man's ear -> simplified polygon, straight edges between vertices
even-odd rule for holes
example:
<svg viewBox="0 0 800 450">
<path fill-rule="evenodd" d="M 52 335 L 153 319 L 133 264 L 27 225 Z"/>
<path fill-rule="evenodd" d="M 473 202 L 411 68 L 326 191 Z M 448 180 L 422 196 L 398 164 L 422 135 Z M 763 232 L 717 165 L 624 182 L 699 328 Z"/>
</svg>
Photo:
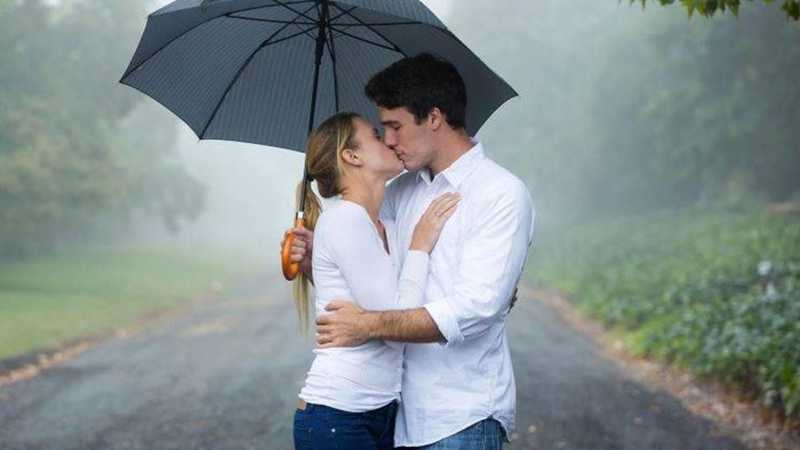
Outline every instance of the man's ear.
<svg viewBox="0 0 800 450">
<path fill-rule="evenodd" d="M 363 165 L 363 161 L 356 150 L 345 148 L 341 152 L 342 160 L 346 163 L 355 166 L 359 166 Z"/>
<path fill-rule="evenodd" d="M 445 119 L 441 110 L 437 107 L 433 107 L 429 113 L 426 120 L 428 125 L 431 130 L 436 131 L 443 125 Z"/>
</svg>

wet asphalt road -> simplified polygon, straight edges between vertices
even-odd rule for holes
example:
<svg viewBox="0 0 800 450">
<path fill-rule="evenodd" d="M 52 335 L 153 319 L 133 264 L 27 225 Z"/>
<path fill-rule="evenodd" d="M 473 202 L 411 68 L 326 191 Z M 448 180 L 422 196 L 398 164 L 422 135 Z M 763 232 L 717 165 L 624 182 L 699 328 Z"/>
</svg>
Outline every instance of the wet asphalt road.
<svg viewBox="0 0 800 450">
<path fill-rule="evenodd" d="M 311 360 L 312 341 L 299 335 L 287 282 L 268 277 L 240 288 L 213 303 L 200 306 L 179 317 L 157 321 L 133 336 L 111 339 L 81 354 L 75 359 L 48 370 L 37 377 L 0 388 L 0 450 L 213 449 L 292 449 L 291 428 L 297 393 Z M 555 314 L 534 299 L 521 298 L 511 315 L 509 332 L 518 390 L 517 432 L 510 449 L 647 450 L 651 449 L 702 450 L 736 450 L 745 448 L 729 437 L 716 436 L 712 423 L 692 415 L 668 394 L 651 391 L 627 378 L 614 364 L 599 357 L 591 341 L 569 329 Z"/>
</svg>

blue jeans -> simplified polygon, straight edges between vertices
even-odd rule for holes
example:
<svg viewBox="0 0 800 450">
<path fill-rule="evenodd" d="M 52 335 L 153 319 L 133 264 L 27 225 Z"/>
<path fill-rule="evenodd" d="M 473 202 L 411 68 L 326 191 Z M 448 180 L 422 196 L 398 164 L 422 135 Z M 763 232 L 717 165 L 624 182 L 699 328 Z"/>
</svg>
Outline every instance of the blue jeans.
<svg viewBox="0 0 800 450">
<path fill-rule="evenodd" d="M 415 448 L 421 450 L 500 450 L 504 442 L 508 442 L 505 432 L 500 423 L 496 420 L 492 418 L 487 418 L 453 435 L 447 437 L 433 444 Z"/>
<path fill-rule="evenodd" d="M 305 410 L 296 409 L 294 419 L 294 441 L 296 450 L 378 450 L 394 448 L 394 431 L 397 408 L 397 402 L 393 402 L 381 408 L 363 413 L 354 413 L 343 411 L 322 405 L 307 403 Z"/>
</svg>

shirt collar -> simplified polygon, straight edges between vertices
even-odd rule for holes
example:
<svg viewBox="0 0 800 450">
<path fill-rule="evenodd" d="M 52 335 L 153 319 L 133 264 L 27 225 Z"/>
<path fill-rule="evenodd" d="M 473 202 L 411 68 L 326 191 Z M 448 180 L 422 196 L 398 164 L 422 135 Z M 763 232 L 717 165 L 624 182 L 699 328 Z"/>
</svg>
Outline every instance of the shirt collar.
<svg viewBox="0 0 800 450">
<path fill-rule="evenodd" d="M 477 166 L 479 162 L 484 156 L 484 151 L 481 143 L 475 139 L 471 139 L 473 146 L 436 177 L 443 176 L 453 187 L 458 188 L 461 183 Z M 422 169 L 417 172 L 417 180 L 422 181 L 429 185 L 433 182 L 430 177 L 430 173 L 428 169 Z"/>
</svg>

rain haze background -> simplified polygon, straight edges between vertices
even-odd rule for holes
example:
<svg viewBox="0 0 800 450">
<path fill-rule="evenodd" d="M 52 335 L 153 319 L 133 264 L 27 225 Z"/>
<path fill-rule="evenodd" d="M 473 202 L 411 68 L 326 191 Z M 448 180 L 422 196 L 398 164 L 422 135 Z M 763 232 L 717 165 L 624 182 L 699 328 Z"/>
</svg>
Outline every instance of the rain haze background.
<svg viewBox="0 0 800 450">
<path fill-rule="evenodd" d="M 513 448 L 612 449 L 739 449 L 735 435 L 753 448 L 800 448 L 800 436 L 774 445 L 763 442 L 800 428 L 800 183 L 800 91 L 796 82 L 800 67 L 800 8 L 796 0 L 742 2 L 738 10 L 688 16 L 685 4 L 735 4 L 733 0 L 648 3 L 611 0 L 423 0 L 453 32 L 521 95 L 507 102 L 487 122 L 478 135 L 490 156 L 526 181 L 537 209 L 536 234 L 508 331 L 518 388 L 518 434 Z M 278 268 L 279 242 L 294 218 L 294 191 L 302 175 L 303 153 L 235 142 L 201 141 L 166 109 L 118 81 L 135 50 L 149 12 L 169 3 L 161 0 L 0 0 L 0 417 L 0 448 L 288 448 L 296 393 L 310 362 L 312 342 L 300 337 L 289 288 Z M 711 379 L 734 383 L 747 398 L 747 410 L 792 426 L 763 429 L 733 428 L 739 404 L 677 399 L 688 387 L 652 389 L 587 335 L 581 313 L 614 330 L 612 345 Z"/>
<path fill-rule="evenodd" d="M 614 1 L 546 1 L 523 5 L 513 2 L 465 2 L 455 9 L 451 0 L 429 0 L 424 2 L 469 46 L 521 94 L 499 109 L 478 134 L 492 156 L 527 181 L 537 207 L 541 239 L 547 237 L 550 228 L 600 218 L 685 206 L 742 205 L 797 198 L 798 147 L 785 139 L 785 130 L 797 124 L 796 110 L 784 105 L 796 97 L 796 90 L 786 93 L 781 106 L 763 113 L 783 115 L 773 121 L 784 134 L 765 129 L 758 133 L 746 127 L 758 127 L 767 119 L 747 120 L 759 111 L 742 98 L 725 105 L 720 100 L 741 90 L 764 85 L 770 77 L 797 64 L 792 49 L 778 43 L 797 38 L 797 25 L 786 19 L 778 7 L 744 3 L 740 20 L 728 13 L 709 20 L 696 16 L 690 20 L 682 8 L 642 7 Z M 301 154 L 245 144 L 197 140 L 184 124 L 176 124 L 180 131 L 177 150 L 188 172 L 208 187 L 205 207 L 198 218 L 173 237 L 181 242 L 215 243 L 273 253 L 293 214 L 293 191 L 302 169 Z M 780 62 L 750 78 L 752 85 L 715 90 L 708 84 L 732 71 L 758 71 L 771 56 L 763 52 L 773 52 Z M 772 45 L 725 55 L 722 39 L 742 39 L 750 33 L 763 33 L 767 28 L 771 34 L 760 39 Z M 740 152 L 758 152 L 763 145 L 784 147 L 760 172 L 744 173 L 736 167 L 760 159 Z M 714 137 L 693 138 L 705 134 L 752 134 L 747 139 L 770 135 L 775 139 L 727 150 L 725 140 Z M 659 109 L 665 97 L 687 94 L 692 89 L 704 91 L 672 108 Z M 653 174 L 672 171 L 681 158 L 696 169 L 660 179 Z M 772 174 L 783 180 L 783 186 L 765 193 L 761 188 Z M 714 53 L 727 63 L 713 73 L 702 73 L 703 63 L 714 64 Z M 710 148 L 711 157 L 698 157 L 695 146 Z M 164 121 L 175 120 L 165 111 L 161 112 Z M 661 128 L 649 135 L 639 130 Z M 751 59 L 760 49 L 762 60 Z M 143 240 L 155 237 L 137 233 Z M 708 37 L 715 30 L 719 37 Z"/>
</svg>

